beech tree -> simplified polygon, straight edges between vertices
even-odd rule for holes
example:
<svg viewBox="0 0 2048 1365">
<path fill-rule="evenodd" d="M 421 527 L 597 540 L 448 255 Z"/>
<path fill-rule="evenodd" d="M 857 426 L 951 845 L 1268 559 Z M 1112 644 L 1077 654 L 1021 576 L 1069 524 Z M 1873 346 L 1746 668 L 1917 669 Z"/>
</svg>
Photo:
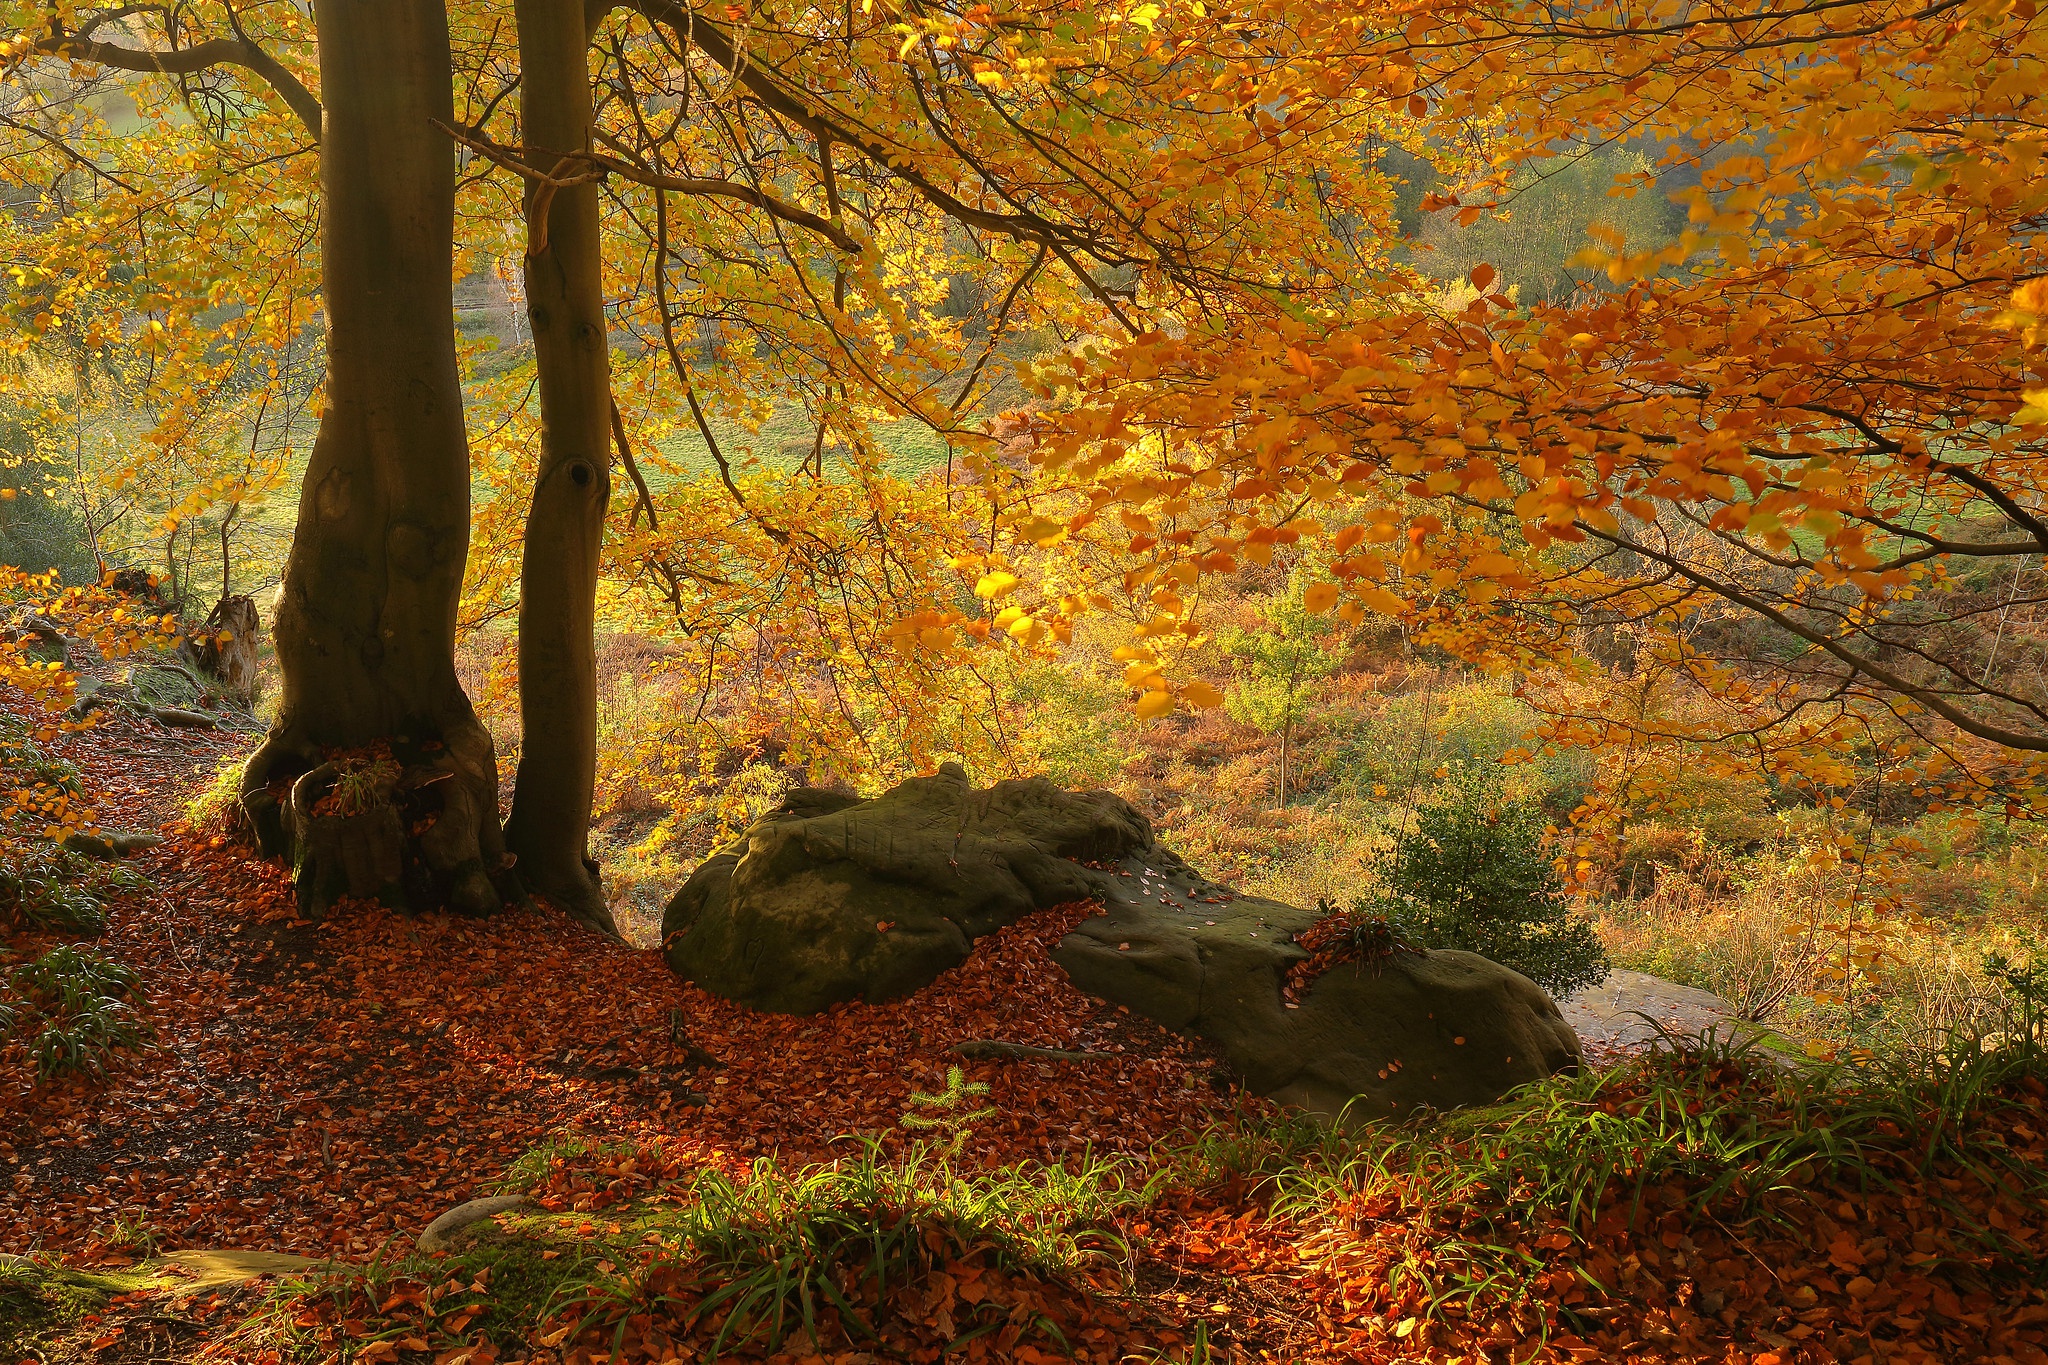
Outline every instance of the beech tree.
<svg viewBox="0 0 2048 1365">
<path fill-rule="evenodd" d="M 525 280 L 541 412 L 539 456 L 521 550 L 518 640 L 523 736 L 508 838 L 527 882 L 606 932 L 615 932 L 587 846 L 596 770 L 596 689 L 593 648 L 600 555 L 612 477 L 610 346 L 602 287 L 600 208 L 596 183 L 570 174 L 591 143 L 590 23 L 581 0 L 521 0 L 515 5 L 520 63 L 521 130 L 527 164 L 549 167 L 550 177 L 525 182 Z"/>
<path fill-rule="evenodd" d="M 1165 214 L 1150 181 L 1107 166 L 1087 120 L 1100 116 L 1116 147 L 1157 147 L 1228 105 L 1205 88 L 1233 61 L 1255 65 L 1279 51 L 1254 31 L 1225 25 L 1189 60 L 1156 39 L 1153 9 L 1113 17 L 1048 5 L 1062 52 L 1097 54 L 1088 80 L 1062 86 L 1058 64 L 1007 37 L 958 53 L 951 20 L 912 23 L 894 12 L 836 15 L 824 29 L 659 5 L 621 8 L 520 7 L 518 65 L 505 66 L 487 15 L 456 14 L 471 126 L 437 93 L 448 59 L 417 44 L 418 14 L 376 41 L 318 10 L 322 90 L 343 72 L 353 88 L 318 107 L 291 12 L 194 14 L 36 9 L 9 50 L 17 71 L 116 69 L 170 76 L 174 99 L 251 165 L 290 161 L 321 136 L 322 289 L 331 361 L 322 431 L 307 478 L 279 624 L 285 710 L 247 773 L 247 797 L 271 848 L 312 832 L 331 757 L 368 773 L 389 748 L 403 788 L 432 791 L 422 853 L 457 904 L 482 909 L 505 866 L 492 817 L 489 747 L 452 678 L 449 587 L 462 562 L 462 442 L 446 283 L 452 176 L 431 139 L 452 137 L 520 173 L 539 407 L 538 457 L 517 526 L 523 739 L 510 838 L 522 876 L 601 928 L 609 925 L 585 854 L 595 751 L 590 642 L 613 445 L 630 461 L 631 442 L 611 400 L 596 179 L 634 187 L 614 200 L 614 240 L 640 238 L 653 305 L 628 321 L 660 333 L 666 393 L 638 374 L 642 415 L 680 398 L 719 467 L 721 552 L 756 559 L 745 576 L 695 567 L 674 536 L 705 538 L 704 509 L 664 520 L 639 473 L 629 526 L 647 519 L 629 571 L 655 580 L 680 618 L 757 626 L 760 603 L 794 600 L 827 633 L 825 656 L 850 648 L 894 705 L 907 743 L 922 746 L 930 709 L 888 676 L 930 681 L 926 648 L 949 627 L 960 534 L 983 514 L 880 479 L 870 417 L 909 417 L 961 443 L 963 497 L 992 506 L 1022 494 L 1015 471 L 987 461 L 976 408 L 1006 363 L 996 350 L 1010 328 L 1129 332 L 1134 272 L 1151 271 L 1189 304 L 1264 283 L 1266 269 L 1231 231 L 1248 204 L 1330 220 L 1361 204 L 1358 178 L 1316 138 L 1268 139 L 1239 175 L 1270 186 L 1231 204 Z M 707 420 L 759 367 L 693 374 L 682 309 L 706 298 L 705 261 L 735 262 L 757 282 L 710 303 L 771 354 L 800 359 L 796 385 L 818 413 L 807 491 L 753 477 L 724 458 Z M 294 850 L 315 906 L 343 885 L 390 879 L 390 829 L 363 840 L 300 837 Z M 84 154 L 73 128 L 22 132 L 94 184 L 115 163 L 137 177 L 157 169 L 109 136 Z M 112 245 L 96 214 L 71 214 L 42 243 L 53 274 Z M 978 346 L 932 305 L 963 266 L 979 277 Z M 588 43 L 603 29 L 605 122 L 593 124 Z M 650 112 L 681 110 L 716 72 L 730 91 L 657 129 Z M 1301 284 L 1329 288 L 1333 250 L 1309 252 Z M 517 125 L 501 140 L 488 125 L 517 77 Z M 144 191 L 117 172 L 124 210 L 159 223 Z M 1333 129 L 1359 113 L 1341 89 L 1314 116 Z M 208 349 L 190 309 L 182 317 L 189 374 Z M 1035 642 L 1044 628 L 1003 620 L 1006 636 Z M 844 450 L 850 480 L 826 476 L 831 449 Z M 272 207 L 248 198 L 235 206 L 251 222 Z M 845 521 L 849 490 L 865 514 Z"/>
<path fill-rule="evenodd" d="M 1513 3 L 1431 4 L 1377 30 L 1349 7 L 1304 17 L 1300 42 L 1323 49 L 1352 34 L 1361 57 L 1407 76 L 1406 107 L 1439 149 L 1478 146 L 1474 160 L 1439 153 L 1444 179 L 1421 206 L 1463 225 L 1514 211 L 1513 188 L 1531 164 L 1607 139 L 1636 138 L 1658 165 L 1617 178 L 1615 194 L 1660 193 L 1657 172 L 1682 173 L 1688 228 L 1670 244 L 1591 236 L 1579 288 L 1530 306 L 1485 262 L 1457 282 L 1397 268 L 1383 290 L 1333 318 L 1272 307 L 1226 327 L 1186 318 L 1042 370 L 1035 457 L 1041 493 L 1068 489 L 1067 518 L 1019 522 L 1020 541 L 1094 537 L 1152 579 L 1187 584 L 1320 541 L 1332 558 L 1320 601 L 1355 620 L 1372 611 L 1402 618 L 1415 638 L 1480 667 L 1514 674 L 1549 717 L 1542 741 L 1599 747 L 1646 744 L 1710 765 L 1746 768 L 1836 799 L 1871 780 L 1931 802 L 2037 810 L 2048 723 L 2037 648 L 2000 629 L 2042 601 L 2041 265 L 2036 247 L 2048 207 L 2038 103 L 2048 39 L 2031 3 L 1678 5 L 1647 1 L 1585 8 Z M 1606 703 L 1587 641 L 1615 625 L 1635 630 L 1642 664 L 1664 670 L 1691 695 L 1649 718 Z M 1163 440 L 1183 455 L 1141 484 L 1123 453 Z M 1158 710 L 1174 705 L 1173 669 L 1162 655 L 1144 678 Z M 1619 827 L 1599 792 L 1578 816 L 1588 836 Z M 1151 629 L 1170 641 L 1191 619 L 1167 602 Z M 995 567 L 1031 583 L 1029 542 Z"/>
<path fill-rule="evenodd" d="M 403 768 L 402 782 L 434 786 L 439 810 L 418 846 L 453 907 L 482 913 L 499 903 L 491 878 L 507 865 L 498 821 L 493 747 L 454 674 L 454 631 L 469 536 L 469 464 L 452 324 L 453 157 L 432 123 L 452 117 L 449 43 L 444 9 L 434 0 L 323 1 L 314 11 L 320 33 L 323 304 L 328 318 L 326 407 L 301 494 L 298 520 L 274 629 L 285 686 L 278 718 L 244 772 L 244 800 L 261 827 L 269 827 L 274 783 L 292 782 L 283 803 L 305 886 L 317 902 L 336 881 L 326 862 L 375 861 L 377 880 L 392 883 L 400 850 L 316 835 L 313 805 L 335 772 L 322 754 L 385 741 Z M 399 838 L 395 821 L 367 837 L 381 843 Z"/>
<path fill-rule="evenodd" d="M 1009 659 L 1056 650 L 1086 613 L 1134 617 L 1124 677 L 1141 718 L 1218 699 L 1183 680 L 1182 654 L 1204 635 L 1204 583 L 1318 545 L 1307 610 L 1399 616 L 1413 640 L 1521 678 L 1556 744 L 1649 743 L 1827 788 L 1848 779 L 1852 743 L 1935 800 L 2031 802 L 2045 696 L 2005 639 L 1975 629 L 2041 597 L 2039 337 L 2043 144 L 2030 105 L 2043 68 L 2041 24 L 2030 4 L 1777 3 L 1731 9 L 1484 2 L 1201 5 L 705 9 L 643 1 L 518 7 L 516 57 L 487 13 L 453 10 L 455 99 L 421 114 L 469 160 L 451 233 L 467 245 L 509 218 L 522 224 L 535 365 L 478 385 L 476 545 L 460 608 L 469 620 L 518 610 L 523 732 L 510 843 L 532 882 L 602 924 L 586 850 L 595 750 L 589 635 L 600 612 L 679 637 L 706 691 L 750 668 L 746 710 L 775 717 L 797 762 L 865 778 L 960 753 L 1004 761 L 999 708 L 974 702 Z M 1543 161 L 1621 139 L 1644 151 L 1617 194 L 1665 193 L 1661 173 L 1683 173 L 1689 229 L 1668 245 L 1592 237 L 1577 287 L 1519 300 L 1491 264 L 1447 281 L 1402 248 L 1388 148 L 1431 166 L 1436 235 L 1503 213 Z M 108 33 L 161 20 L 40 11 L 15 67 L 88 61 L 166 72 L 181 101 L 231 131 L 240 184 L 290 161 L 293 61 L 289 10 L 181 17 L 148 47 L 102 53 Z M 1696 698 L 1682 717 L 1603 706 L 1587 642 L 1618 623 Z M 750 464 L 719 439 L 774 406 L 803 413 L 806 448 Z M 61 173 L 155 225 L 191 222 L 104 180 L 142 174 L 104 145 Z M 898 478 L 875 433 L 884 420 L 930 432 L 944 470 Z M 105 260 L 110 231 L 100 213 L 58 216 L 50 262 Z M 69 135 L 41 127 L 17 139 L 56 174 Z M 268 753 L 300 764 L 340 737 L 294 746 L 289 725 Z M 346 743 L 410 734 L 387 707 Z M 445 339 L 445 293 L 411 297 Z M 615 466 L 633 491 L 606 515 Z"/>
</svg>

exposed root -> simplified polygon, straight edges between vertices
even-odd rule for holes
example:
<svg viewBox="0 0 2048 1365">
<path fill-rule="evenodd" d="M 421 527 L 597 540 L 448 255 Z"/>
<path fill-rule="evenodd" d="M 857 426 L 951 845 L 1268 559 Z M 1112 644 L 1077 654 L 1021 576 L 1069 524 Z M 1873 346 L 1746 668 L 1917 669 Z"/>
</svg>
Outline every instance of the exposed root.
<svg viewBox="0 0 2048 1365">
<path fill-rule="evenodd" d="M 475 722 L 452 728 L 444 737 L 396 736 L 354 749 L 324 751 L 294 737 L 292 726 L 282 720 L 243 770 L 242 804 L 262 855 L 290 863 L 301 915 L 319 920 L 344 896 L 375 900 L 395 910 L 415 910 L 444 905 L 463 914 L 483 915 L 525 897 L 496 819 L 495 768 L 488 736 Z"/>
</svg>

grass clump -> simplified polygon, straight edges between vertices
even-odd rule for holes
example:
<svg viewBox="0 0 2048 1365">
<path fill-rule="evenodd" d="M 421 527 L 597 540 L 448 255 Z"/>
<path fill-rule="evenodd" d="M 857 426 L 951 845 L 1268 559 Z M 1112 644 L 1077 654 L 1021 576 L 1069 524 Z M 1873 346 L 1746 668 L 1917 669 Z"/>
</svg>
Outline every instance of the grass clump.
<svg viewBox="0 0 2048 1365">
<path fill-rule="evenodd" d="M 23 840 L 7 849 L 7 858 L 0 865 L 0 920 L 22 930 L 92 937 L 104 932 L 106 924 L 106 902 L 113 894 L 139 886 L 142 880 L 135 874 L 44 840 Z"/>
<path fill-rule="evenodd" d="M 0 1044 L 20 1042 L 39 1085 L 76 1076 L 100 1079 L 119 1052 L 142 1046 L 154 1035 L 151 1026 L 137 1013 L 141 1000 L 138 977 L 131 969 L 84 945 L 63 945 L 19 966 L 6 976 L 6 992 L 0 995 Z"/>
<path fill-rule="evenodd" d="M 309 1345 L 329 1349 L 346 1341 L 359 1360 L 376 1340 L 440 1346 L 481 1335 L 501 1349 L 592 1350 L 632 1358 L 645 1351 L 697 1358 L 774 1353 L 787 1343 L 896 1353 L 958 1351 L 978 1342 L 996 1358 L 1026 1337 L 1060 1352 L 1099 1289 L 1119 1281 L 1128 1250 L 1113 1231 L 1116 1212 L 1151 1195 L 1110 1162 L 961 1174 L 945 1149 L 919 1146 L 892 1157 L 872 1140 L 844 1160 L 787 1172 L 765 1159 L 742 1169 L 705 1169 L 663 1151 L 569 1139 L 530 1155 L 507 1174 L 540 1202 L 441 1256 L 405 1255 L 298 1287 L 290 1319 L 316 1322 Z"/>
<path fill-rule="evenodd" d="M 1783 1065 L 1749 1041 L 1677 1038 L 1613 1071 L 1553 1077 L 1523 1088 L 1499 1104 L 1343 1134 L 1306 1132 L 1293 1123 L 1248 1123 L 1211 1135 L 1182 1158 L 1194 1178 L 1261 1190 L 1273 1213 L 1305 1228 L 1304 1257 L 1326 1266 L 1346 1295 L 1338 1316 L 1379 1323 L 1403 1340 L 1430 1323 L 1451 1339 L 1467 1323 L 1514 1323 L 1526 1341 L 1568 1332 L 1593 1337 L 1612 1312 L 1639 1313 L 1671 1290 L 1663 1279 L 1637 1279 L 1673 1253 L 1700 1293 L 1762 1327 L 1814 1308 L 1816 1287 L 1850 1307 L 1879 1282 L 1935 1302 L 2035 1283 L 2048 1264 L 2032 1243 L 2048 1193 L 2048 1058 L 2042 1027 L 2048 980 L 2029 983 L 1999 1031 L 1956 1031 L 1939 1052 L 1825 1065 Z M 1858 1263 L 1836 1277 L 1803 1284 L 1792 1267 L 1820 1268 L 1856 1244 L 1886 1246 L 1898 1264 Z"/>
<path fill-rule="evenodd" d="M 247 757 L 231 753 L 220 759 L 210 780 L 186 802 L 184 812 L 187 823 L 196 831 L 237 836 L 245 831 L 241 792 L 241 783 Z"/>
</svg>

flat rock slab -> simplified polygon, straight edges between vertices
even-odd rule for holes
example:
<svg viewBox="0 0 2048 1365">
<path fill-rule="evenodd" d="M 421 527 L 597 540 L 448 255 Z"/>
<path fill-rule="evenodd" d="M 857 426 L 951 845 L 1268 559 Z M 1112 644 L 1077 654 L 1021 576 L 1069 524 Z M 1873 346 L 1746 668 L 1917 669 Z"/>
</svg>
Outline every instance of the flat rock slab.
<svg viewBox="0 0 2048 1365">
<path fill-rule="evenodd" d="M 1518 1086 L 1582 1063 L 1580 1043 L 1547 994 L 1525 977 L 1474 954 L 1452 951 L 1401 952 L 1369 964 L 1346 964 L 1323 973 L 1292 1003 L 1283 996 L 1289 971 L 1308 956 L 1293 938 L 1319 918 L 1314 911 L 1236 893 L 1201 876 L 1168 850 L 1155 844 L 1106 870 L 1102 915 L 1084 921 L 1055 948 L 1055 959 L 1082 990 L 1140 1012 L 1173 1030 L 1218 1043 L 1230 1065 L 1254 1092 L 1316 1114 L 1358 1120 L 1404 1118 L 1418 1110 L 1491 1102 Z"/>
<path fill-rule="evenodd" d="M 1738 1024 L 1732 1004 L 1714 993 L 1674 983 L 1643 972 L 1614 969 L 1603 983 L 1581 990 L 1559 1003 L 1564 1020 L 1577 1032 L 1589 1053 L 1602 1062 L 1625 1052 L 1640 1050 L 1659 1039 L 1659 1027 L 1677 1037 L 1696 1035 L 1712 1027 L 1725 1036 Z"/>
<path fill-rule="evenodd" d="M 302 1275 L 326 1268 L 332 1263 L 284 1253 L 228 1249 L 198 1249 L 173 1252 L 161 1258 L 160 1264 L 176 1271 L 180 1277 L 175 1292 L 182 1295 L 246 1282 L 266 1276 L 289 1276 Z"/>
</svg>

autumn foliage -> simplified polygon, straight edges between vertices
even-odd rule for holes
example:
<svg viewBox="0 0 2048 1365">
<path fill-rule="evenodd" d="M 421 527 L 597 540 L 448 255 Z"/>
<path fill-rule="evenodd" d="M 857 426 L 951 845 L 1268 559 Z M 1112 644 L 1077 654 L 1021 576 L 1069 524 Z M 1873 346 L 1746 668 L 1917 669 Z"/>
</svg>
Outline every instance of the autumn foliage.
<svg viewBox="0 0 2048 1365">
<path fill-rule="evenodd" d="M 434 119 L 385 130 L 446 196 L 408 263 L 504 298 L 512 335 L 413 313 L 441 368 L 439 482 L 417 523 L 348 495 L 347 433 L 327 441 L 296 532 L 267 505 L 301 480 L 346 347 L 335 224 L 337 9 L 276 1 L 92 9 L 67 0 L 0 0 L 0 411 L 9 494 L 72 508 L 86 576 L 1 567 L 0 708 L 24 737 L 0 765 L 0 857 L 164 804 L 237 746 L 66 720 L 77 670 L 32 657 L 31 610 L 107 658 L 174 639 L 176 622 L 98 583 L 112 544 L 162 567 L 188 618 L 217 557 L 221 594 L 284 575 L 302 646 L 322 638 L 306 567 L 386 554 L 421 590 L 404 656 L 462 748 L 460 870 L 495 919 L 401 918 L 348 898 L 323 925 L 300 920 L 281 872 L 202 819 L 101 905 L 132 1026 L 68 1081 L 19 1038 L 0 1047 L 0 1208 L 37 1250 L 122 1263 L 134 1214 L 165 1244 L 253 1244 L 351 1259 L 346 1279 L 286 1295 L 271 1338 L 181 1317 L 224 1356 L 662 1361 L 686 1352 L 1121 1357 L 1718 1361 L 2047 1360 L 2040 1025 L 1812 1069 L 1697 1040 L 1420 1129 L 1312 1132 L 1233 1092 L 1192 1045 L 1079 994 L 1047 955 L 1084 906 L 1026 919 L 913 1000 L 799 1020 L 750 1016 L 523 898 L 495 796 L 500 769 L 560 746 L 558 861 L 582 879 L 593 798 L 644 797 L 641 850 L 712 841 L 800 780 L 867 790 L 953 758 L 998 777 L 1145 725 L 1193 748 L 1231 719 L 1278 737 L 1268 834 L 1293 818 L 1304 694 L 1376 638 L 1436 697 L 1438 669 L 1498 679 L 1536 718 L 1510 760 L 1592 754 L 1591 777 L 1516 827 L 1555 864 L 1521 879 L 1592 945 L 1553 887 L 1603 897 L 1635 840 L 1703 775 L 1826 819 L 1800 853 L 1822 891 L 1802 952 L 1825 939 L 1843 996 L 1938 915 L 1901 871 L 1932 856 L 1898 811 L 2025 827 L 2044 812 L 2048 658 L 2035 618 L 2048 590 L 2047 21 L 2034 0 L 1430 0 L 775 4 L 422 5 Z M 950 1088 L 987 1086 L 918 1197 L 829 1207 L 905 1252 L 890 1280 L 831 1253 L 801 1341 L 739 1311 L 709 1236 L 625 1237 L 650 1210 L 702 1209 L 707 1181 L 757 1180 L 760 1198 L 910 1158 L 912 1113 L 974 1039 L 1101 1053 L 1072 1061 L 973 1060 Z M 359 1267 L 510 1170 L 597 1255 L 529 1314 L 466 1252 Z M 1509 261 L 1443 265 L 1489 224 L 1512 226 L 1545 179 L 1621 151 L 1609 197 L 1671 208 L 1672 231 L 1641 240 L 1595 222 L 1538 288 Z M 1116 1188 L 1084 1257 L 1032 1261 L 1003 1227 L 933 1212 L 974 1180 L 1044 1185 L 1091 1172 Z M 533 344 L 549 310 L 514 296 L 566 255 L 550 205 L 597 203 L 579 433 L 598 447 L 566 449 L 561 355 Z M 286 790 L 316 754 L 358 758 L 311 816 L 359 815 L 393 781 L 389 706 L 363 732 L 310 738 L 225 804 Z M 1048 734 L 1032 707 L 1079 658 L 1109 662 L 1102 732 Z M 1366 914 L 1326 920 L 1297 979 L 1409 949 L 1404 926 Z M 573 477 L 575 577 L 527 562 L 555 470 Z M 81 1327 L 85 1352 L 114 1365 L 153 1312 L 147 1295 Z M 587 128 L 547 147 L 529 115 L 543 61 Z M 7 979 L 67 949 L 52 921 L 17 916 Z M 609 710 L 598 638 L 633 642 L 638 703 Z M 23 977 L 40 1033 L 78 1011 Z M 380 619 L 347 659 L 377 675 Z M 343 508 L 357 541 L 314 543 Z M 584 921 L 611 923 L 592 869 Z M 282 652 L 296 686 L 319 651 Z"/>
</svg>

